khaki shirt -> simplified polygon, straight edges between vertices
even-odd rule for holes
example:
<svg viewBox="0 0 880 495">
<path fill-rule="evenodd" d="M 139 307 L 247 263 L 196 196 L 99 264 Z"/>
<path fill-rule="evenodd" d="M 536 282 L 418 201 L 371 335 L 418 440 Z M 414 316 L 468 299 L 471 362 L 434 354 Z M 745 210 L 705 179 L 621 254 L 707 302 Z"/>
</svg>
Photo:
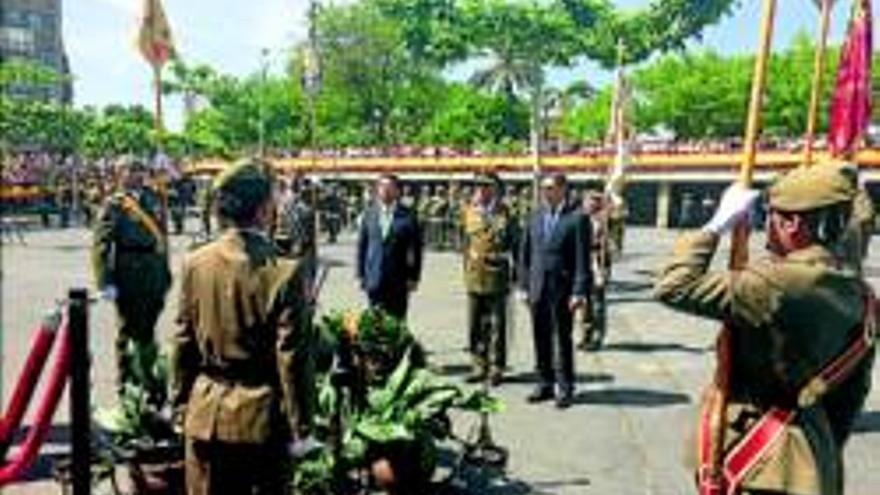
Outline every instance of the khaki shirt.
<svg viewBox="0 0 880 495">
<path fill-rule="evenodd" d="M 676 244 L 672 259 L 663 269 L 656 283 L 655 294 L 659 300 L 679 310 L 728 322 L 731 326 L 731 384 L 726 441 L 728 445 L 738 440 L 769 406 L 789 406 L 801 387 L 861 334 L 866 288 L 852 269 L 841 268 L 828 250 L 817 245 L 791 253 L 783 259 L 758 261 L 737 272 L 708 270 L 719 239 L 716 235 L 702 232 L 684 235 Z M 870 379 L 870 367 L 864 367 L 832 391 L 838 398 L 832 403 L 828 398 L 809 408 L 799 409 L 795 418 L 774 446 L 747 475 L 743 486 L 748 489 L 776 490 L 787 493 L 829 495 L 842 493 L 841 445 L 867 393 L 866 381 Z"/>
<path fill-rule="evenodd" d="M 263 443 L 281 433 L 302 432 L 307 426 L 310 415 L 311 374 L 307 351 L 311 332 L 306 299 L 307 285 L 299 265 L 293 260 L 275 258 L 272 245 L 263 234 L 229 228 L 221 237 L 189 254 L 183 264 L 178 326 L 173 338 L 172 368 L 174 373 L 173 400 L 177 407 L 185 407 L 184 433 L 196 439 L 244 443 Z"/>
</svg>

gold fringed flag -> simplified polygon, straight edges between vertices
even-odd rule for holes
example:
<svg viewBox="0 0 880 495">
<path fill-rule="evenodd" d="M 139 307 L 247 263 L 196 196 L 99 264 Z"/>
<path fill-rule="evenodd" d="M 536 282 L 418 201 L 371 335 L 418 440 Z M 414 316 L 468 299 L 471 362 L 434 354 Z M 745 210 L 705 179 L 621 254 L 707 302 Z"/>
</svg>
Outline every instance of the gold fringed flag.
<svg viewBox="0 0 880 495">
<path fill-rule="evenodd" d="M 870 0 L 856 0 L 850 22 L 846 41 L 842 48 L 830 113 L 828 137 L 830 152 L 836 156 L 853 152 L 870 123 L 872 94 L 871 87 L 872 33 L 871 5 Z"/>
<path fill-rule="evenodd" d="M 138 37 L 138 48 L 145 59 L 153 66 L 160 67 L 175 56 L 175 48 L 169 24 L 160 0 L 144 0 L 144 5 Z"/>
<path fill-rule="evenodd" d="M 625 174 L 630 158 L 628 141 L 632 133 L 631 123 L 629 122 L 630 96 L 630 89 L 622 67 L 618 67 L 610 115 L 609 140 L 614 143 L 616 149 L 614 162 L 611 168 L 606 185 L 605 191 L 615 205 L 623 203 L 623 192 L 625 184 Z"/>
</svg>

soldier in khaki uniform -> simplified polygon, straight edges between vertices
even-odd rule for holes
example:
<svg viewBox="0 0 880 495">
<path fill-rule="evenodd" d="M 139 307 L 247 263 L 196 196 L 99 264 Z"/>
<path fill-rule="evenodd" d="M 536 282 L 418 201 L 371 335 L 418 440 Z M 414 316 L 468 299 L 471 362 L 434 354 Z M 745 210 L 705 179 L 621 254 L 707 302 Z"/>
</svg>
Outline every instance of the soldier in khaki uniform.
<svg viewBox="0 0 880 495">
<path fill-rule="evenodd" d="M 874 339 L 874 306 L 869 287 L 851 267 L 841 244 L 852 224 L 850 216 L 856 194 L 854 171 L 838 165 L 823 163 L 789 172 L 769 188 L 767 232 L 770 259 L 753 262 L 735 272 L 708 271 L 720 238 L 747 211 L 756 196 L 741 186 L 727 190 L 715 215 L 701 231 L 687 234 L 678 241 L 671 262 L 663 269 L 656 285 L 656 296 L 666 304 L 686 312 L 726 321 L 729 338 L 719 341 L 719 356 L 728 362 L 726 408 L 716 385 L 709 386 L 703 398 L 693 467 L 702 485 L 738 489 L 737 493 L 786 493 L 804 495 L 834 495 L 843 493 L 842 450 L 869 391 Z M 725 449 L 721 467 L 710 454 L 718 443 L 719 433 Z"/>
<path fill-rule="evenodd" d="M 218 239 L 188 254 L 183 264 L 178 327 L 173 337 L 173 401 L 182 415 L 186 446 L 186 481 L 188 494 L 289 494 L 285 477 L 291 441 L 304 438 L 308 431 L 312 388 L 307 348 L 310 337 L 306 280 L 298 263 L 276 257 L 273 244 L 265 232 L 272 210 L 272 184 L 259 160 L 251 159 L 233 165 L 214 180 L 218 214 L 228 226 Z"/>
<path fill-rule="evenodd" d="M 140 347 L 155 346 L 155 327 L 164 305 L 165 297 L 171 285 L 171 275 L 168 264 L 167 239 L 160 222 L 160 201 L 158 195 L 145 185 L 147 171 L 143 164 L 126 158 L 120 166 L 122 188 L 107 200 L 97 218 L 93 233 L 92 262 L 97 285 L 103 298 L 114 301 L 117 311 L 118 331 L 116 339 L 118 386 L 132 382 L 137 374 L 126 356 L 126 348 L 131 344 Z"/>
<path fill-rule="evenodd" d="M 473 200 L 462 209 L 462 230 L 464 234 L 463 265 L 469 305 L 469 346 L 473 361 L 473 370 L 469 381 L 481 381 L 488 377 L 494 386 L 501 382 L 506 364 L 506 340 L 508 297 L 510 292 L 513 261 L 516 246 L 514 217 L 501 200 L 502 183 L 497 175 L 490 173 L 477 175 Z"/>
</svg>

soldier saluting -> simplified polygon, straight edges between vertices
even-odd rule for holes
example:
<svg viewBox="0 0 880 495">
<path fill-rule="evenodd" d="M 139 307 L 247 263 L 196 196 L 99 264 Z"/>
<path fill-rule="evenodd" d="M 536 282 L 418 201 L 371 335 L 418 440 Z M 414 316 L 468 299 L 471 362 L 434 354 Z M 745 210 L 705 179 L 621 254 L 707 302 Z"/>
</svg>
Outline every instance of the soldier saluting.
<svg viewBox="0 0 880 495">
<path fill-rule="evenodd" d="M 98 216 L 93 234 L 92 261 L 97 285 L 103 298 L 114 301 L 117 311 L 118 332 L 115 341 L 119 389 L 136 376 L 126 350 L 130 344 L 140 349 L 156 345 L 154 338 L 156 324 L 164 305 L 165 296 L 171 285 L 171 274 L 169 270 L 166 233 L 161 223 L 160 197 L 145 184 L 147 170 L 143 163 L 132 159 L 123 159 L 119 165 L 122 188 L 107 200 Z"/>
<path fill-rule="evenodd" d="M 703 488 L 718 487 L 725 493 L 793 493 L 811 495 L 843 494 L 842 450 L 869 390 L 874 340 L 874 303 L 870 288 L 846 258 L 841 240 L 847 237 L 856 186 L 854 170 L 831 164 L 819 164 L 790 172 L 770 187 L 767 232 L 768 260 L 754 262 L 735 272 L 708 271 L 720 238 L 750 208 L 758 194 L 736 185 L 726 192 L 714 216 L 701 231 L 682 236 L 655 286 L 657 298 L 674 308 L 727 322 L 729 339 L 719 344 L 719 360 L 727 363 L 728 385 L 722 392 L 714 384 L 706 391 L 702 404 L 694 469 Z M 723 448 L 722 465 L 718 466 L 711 452 L 717 447 Z M 727 407 L 721 406 L 720 393 L 726 393 Z"/>
<path fill-rule="evenodd" d="M 515 233 L 516 221 L 500 197 L 503 185 L 499 177 L 493 173 L 479 174 L 474 181 L 475 188 L 472 200 L 463 210 L 461 217 L 464 235 L 463 263 L 465 283 L 468 294 L 469 346 L 473 361 L 473 371 L 468 381 L 481 381 L 488 377 L 494 386 L 501 382 L 506 364 L 506 353 L 507 311 L 516 245 Z"/>
</svg>

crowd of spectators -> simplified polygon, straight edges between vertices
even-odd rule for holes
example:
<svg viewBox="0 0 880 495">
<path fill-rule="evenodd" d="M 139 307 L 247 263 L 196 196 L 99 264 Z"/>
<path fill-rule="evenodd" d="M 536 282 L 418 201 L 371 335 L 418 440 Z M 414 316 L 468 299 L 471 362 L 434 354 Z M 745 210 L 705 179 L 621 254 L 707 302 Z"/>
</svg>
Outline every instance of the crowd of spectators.
<svg viewBox="0 0 880 495">
<path fill-rule="evenodd" d="M 516 155 L 527 155 L 531 152 L 527 149 L 505 153 L 492 153 L 475 149 L 468 149 L 444 146 L 396 145 L 394 146 L 354 147 L 288 150 L 275 151 L 274 156 L 278 158 L 366 158 L 389 157 L 421 157 L 428 158 L 489 156 L 493 154 Z M 689 154 L 714 153 L 734 153 L 740 151 L 742 144 L 742 138 L 714 139 L 673 140 L 650 138 L 639 138 L 629 143 L 630 152 L 638 153 Z M 601 156 L 616 153 L 614 144 L 597 143 L 577 144 L 553 141 L 545 143 L 543 153 L 555 155 L 571 154 L 587 156 Z M 759 144 L 760 150 L 773 151 L 797 151 L 803 148 L 803 139 L 764 138 Z M 827 142 L 821 137 L 814 142 L 814 149 L 821 150 L 826 148 Z"/>
</svg>

